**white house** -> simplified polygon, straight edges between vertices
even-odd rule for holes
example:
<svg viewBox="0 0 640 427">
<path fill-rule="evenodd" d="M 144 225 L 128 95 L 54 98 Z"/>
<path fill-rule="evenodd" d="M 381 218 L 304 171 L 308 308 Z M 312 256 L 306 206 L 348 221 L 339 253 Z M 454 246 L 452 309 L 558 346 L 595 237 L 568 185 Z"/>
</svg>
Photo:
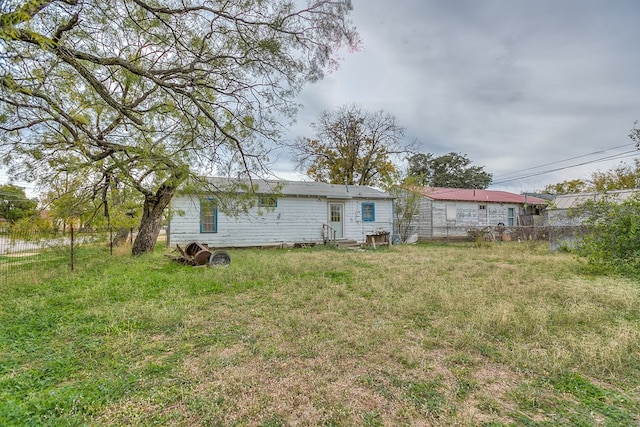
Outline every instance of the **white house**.
<svg viewBox="0 0 640 427">
<path fill-rule="evenodd" d="M 328 239 L 337 241 L 348 240 L 364 244 L 366 236 L 380 232 L 392 233 L 393 221 L 393 199 L 389 194 L 366 186 L 338 185 L 314 182 L 272 181 L 254 181 L 257 203 L 246 212 L 235 214 L 226 214 L 219 207 L 219 195 L 213 194 L 199 196 L 177 195 L 172 202 L 172 214 L 168 230 L 169 245 L 182 244 L 192 241 L 204 242 L 212 248 L 231 247 L 276 246 L 286 244 L 314 244 L 324 242 Z"/>
<path fill-rule="evenodd" d="M 541 214 L 547 205 L 547 201 L 536 197 L 494 190 L 423 187 L 415 190 L 421 194 L 418 219 L 415 223 L 416 231 L 420 239 L 426 240 L 453 237 L 467 237 L 469 229 L 481 227 L 495 227 L 499 225 L 509 227 L 534 225 L 538 219 L 542 220 Z"/>
</svg>

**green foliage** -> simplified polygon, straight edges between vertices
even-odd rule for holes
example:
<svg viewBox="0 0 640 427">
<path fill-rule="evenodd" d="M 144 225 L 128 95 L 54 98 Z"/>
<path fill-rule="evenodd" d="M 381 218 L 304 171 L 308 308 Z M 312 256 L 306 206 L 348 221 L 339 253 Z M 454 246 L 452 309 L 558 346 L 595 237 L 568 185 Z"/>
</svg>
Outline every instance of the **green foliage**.
<svg viewBox="0 0 640 427">
<path fill-rule="evenodd" d="M 20 178 L 30 181 L 38 179 L 54 186 L 55 210 L 59 218 L 84 217 L 100 207 L 113 212 L 109 217 L 115 222 L 127 223 L 128 202 L 136 200 L 140 228 L 132 253 L 151 251 L 163 213 L 179 186 L 189 177 L 206 175 L 250 176 L 267 172 L 265 140 L 275 142 L 285 127 L 283 120 L 293 119 L 297 106 L 294 99 L 305 83 L 322 78 L 325 70 L 336 64 L 332 54 L 343 46 L 357 48 L 359 37 L 348 16 L 352 8 L 350 1 L 313 1 L 303 7 L 286 0 L 269 1 L 269 8 L 257 1 L 233 0 L 220 3 L 203 1 L 175 2 L 165 8 L 158 1 L 89 0 L 85 1 L 47 1 L 5 2 L 0 19 L 0 36 L 4 65 L 0 79 L 0 128 L 7 136 L 0 146 L 0 156 Z M 61 192 L 57 179 L 62 173 L 74 181 L 74 186 Z M 121 205 L 124 216 L 114 211 Z"/>
<path fill-rule="evenodd" d="M 430 153 L 413 155 L 408 159 L 409 163 L 408 175 L 419 179 L 421 185 L 433 187 L 458 188 L 485 189 L 491 184 L 492 178 L 492 174 L 486 172 L 482 166 L 471 166 L 471 162 L 465 154 L 452 152 L 436 157 Z"/>
<path fill-rule="evenodd" d="M 628 199 L 620 202 L 610 200 L 604 195 L 599 200 L 585 202 L 571 214 L 582 217 L 588 228 L 588 232 L 581 240 L 574 251 L 579 255 L 585 257 L 591 267 L 598 271 L 613 271 L 623 273 L 637 274 L 640 270 L 640 196 L 636 194 Z"/>
<path fill-rule="evenodd" d="M 635 143 L 636 147 L 636 148 L 640 149 L 640 128 L 637 127 L 638 123 L 639 122 L 635 120 L 633 129 L 630 132 L 628 136 Z"/>
<path fill-rule="evenodd" d="M 400 143 L 405 130 L 399 126 L 395 117 L 380 110 L 373 113 L 366 111 L 355 105 L 346 105 L 333 112 L 324 111 L 319 118 L 312 126 L 316 133 L 316 138 L 300 138 L 294 146 L 299 166 L 304 169 L 307 175 L 315 181 L 338 184 L 379 186 L 389 179 L 396 171 L 391 157 L 407 152 L 408 148 Z"/>
<path fill-rule="evenodd" d="M 33 235 L 34 238 L 38 239 L 55 234 L 55 230 L 54 225 L 51 220 L 39 217 L 25 217 L 13 223 L 10 228 L 11 233 L 28 236 Z"/>
<path fill-rule="evenodd" d="M 98 183 L 91 181 L 89 176 L 82 176 L 75 174 L 63 173 L 55 176 L 48 180 L 47 189 L 42 198 L 49 211 L 50 219 L 60 225 L 76 222 L 83 226 L 95 228 L 105 228 L 109 226 L 118 229 L 129 229 L 134 227 L 140 222 L 142 197 L 140 193 L 132 190 L 121 183 L 103 181 Z"/>
<path fill-rule="evenodd" d="M 634 159 L 633 165 L 621 162 L 620 164 L 605 171 L 594 171 L 589 178 L 585 180 L 580 179 L 566 180 L 559 183 L 547 185 L 543 190 L 544 193 L 553 194 L 566 194 L 586 192 L 603 192 L 617 190 L 633 189 L 637 187 L 640 182 L 640 160 Z"/>
<path fill-rule="evenodd" d="M 27 198 L 23 188 L 12 184 L 7 184 L 3 185 L 0 185 L 0 218 L 3 218 L 10 223 L 14 223 L 23 219 L 28 219 L 33 218 L 36 214 L 37 201 Z"/>
<path fill-rule="evenodd" d="M 566 180 L 560 183 L 552 184 L 547 185 L 542 191 L 548 194 L 565 194 L 578 193 L 582 192 L 587 191 L 588 187 L 588 183 L 580 179 L 576 179 L 572 180 Z"/>
<path fill-rule="evenodd" d="M 589 190 L 597 192 L 603 192 L 615 190 L 633 189 L 638 187 L 640 183 L 640 159 L 634 159 L 634 164 L 630 165 L 622 162 L 618 165 L 604 172 L 598 171 L 593 172 L 591 176 Z"/>
</svg>

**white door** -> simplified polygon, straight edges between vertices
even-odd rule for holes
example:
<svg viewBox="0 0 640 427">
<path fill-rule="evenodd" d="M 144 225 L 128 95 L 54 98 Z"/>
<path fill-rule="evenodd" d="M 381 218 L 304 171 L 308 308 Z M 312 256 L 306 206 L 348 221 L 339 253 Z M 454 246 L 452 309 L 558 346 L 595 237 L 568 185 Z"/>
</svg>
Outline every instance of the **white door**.
<svg viewBox="0 0 640 427">
<path fill-rule="evenodd" d="M 335 238 L 340 239 L 344 238 L 344 218 L 343 220 L 344 212 L 344 204 L 340 203 L 329 203 L 329 225 L 335 232 Z"/>
</svg>

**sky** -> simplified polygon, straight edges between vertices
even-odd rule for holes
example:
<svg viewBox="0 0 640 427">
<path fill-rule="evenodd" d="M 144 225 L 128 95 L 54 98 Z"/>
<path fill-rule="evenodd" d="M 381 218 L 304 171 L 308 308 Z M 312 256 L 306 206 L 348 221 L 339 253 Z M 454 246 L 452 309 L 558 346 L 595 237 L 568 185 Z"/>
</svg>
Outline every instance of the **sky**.
<svg viewBox="0 0 640 427">
<path fill-rule="evenodd" d="M 628 136 L 640 114 L 640 0 L 353 0 L 352 19 L 362 38 L 363 48 L 357 53 L 343 52 L 340 67 L 320 82 L 306 87 L 298 98 L 303 107 L 287 138 L 314 135 L 309 125 L 325 110 L 334 110 L 345 104 L 355 103 L 370 111 L 382 110 L 395 116 L 406 131 L 405 142 L 417 141 L 419 152 L 440 155 L 450 152 L 466 154 L 475 166 L 482 166 L 495 177 L 490 189 L 520 192 L 541 190 L 546 185 L 577 178 L 588 178 L 594 171 L 610 169 L 622 162 L 631 163 L 640 153 Z M 283 152 L 274 169 L 282 177 L 303 177 L 292 173 L 296 165 Z"/>
<path fill-rule="evenodd" d="M 588 178 L 592 172 L 607 170 L 623 161 L 630 162 L 640 154 L 628 135 L 640 113 L 640 0 L 353 0 L 352 19 L 362 38 L 362 48 L 358 53 L 340 52 L 341 66 L 318 83 L 305 87 L 297 100 L 303 105 L 295 124 L 283 138 L 285 142 L 314 134 L 309 126 L 325 110 L 334 110 L 346 104 L 357 104 L 372 112 L 382 110 L 395 116 L 406 131 L 405 142 L 417 142 L 419 152 L 440 155 L 450 152 L 465 154 L 474 164 L 493 174 L 494 182 L 490 189 L 520 192 L 541 190 L 546 185 L 577 178 Z M 303 179 L 287 151 L 274 152 L 272 168 L 277 176 L 287 179 Z M 8 177 L 0 171 L 0 184 L 7 183 Z M 612 156 L 613 160 L 597 161 Z"/>
</svg>

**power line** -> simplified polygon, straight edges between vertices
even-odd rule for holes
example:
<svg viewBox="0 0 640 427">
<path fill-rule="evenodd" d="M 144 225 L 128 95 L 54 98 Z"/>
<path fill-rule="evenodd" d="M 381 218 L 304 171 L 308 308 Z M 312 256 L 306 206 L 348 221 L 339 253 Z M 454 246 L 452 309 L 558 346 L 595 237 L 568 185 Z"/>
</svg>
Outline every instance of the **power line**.
<svg viewBox="0 0 640 427">
<path fill-rule="evenodd" d="M 600 162 L 604 161 L 613 160 L 637 156 L 640 155 L 639 150 L 632 150 L 593 160 L 576 164 L 534 173 L 524 175 L 508 179 L 504 179 L 500 181 L 493 182 L 491 185 L 503 184 L 505 183 L 541 175 L 548 173 L 555 172 L 572 168 Z"/>
<path fill-rule="evenodd" d="M 523 172 L 553 165 L 566 162 L 577 159 L 591 156 L 597 154 L 605 153 L 605 152 L 629 146 L 629 142 L 627 144 L 600 150 L 587 154 L 577 156 L 565 159 L 544 164 L 523 169 L 509 173 L 504 174 L 499 176 L 499 179 L 503 179 L 508 177 L 512 175 L 518 174 Z"/>
<path fill-rule="evenodd" d="M 563 167 L 533 173 L 493 182 L 492 185 L 505 183 L 537 176 L 553 172 L 555 172 L 572 168 L 600 162 L 625 158 L 636 156 L 640 154 L 634 150 L 629 152 L 621 153 L 614 155 L 602 158 Z"/>
</svg>

